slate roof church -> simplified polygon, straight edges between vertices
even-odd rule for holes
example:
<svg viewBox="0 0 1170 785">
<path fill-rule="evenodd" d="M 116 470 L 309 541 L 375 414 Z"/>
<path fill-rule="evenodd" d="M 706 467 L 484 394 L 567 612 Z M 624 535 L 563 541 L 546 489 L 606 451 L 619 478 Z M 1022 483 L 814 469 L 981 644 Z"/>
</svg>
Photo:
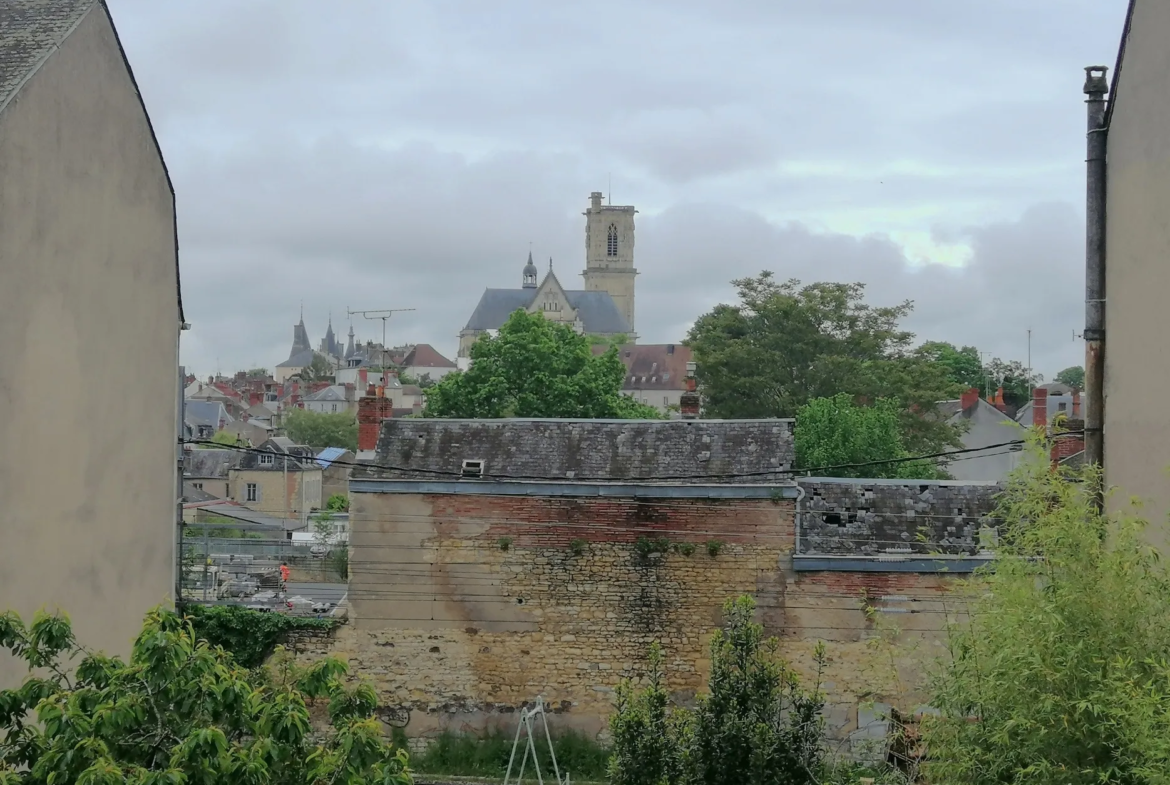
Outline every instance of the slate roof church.
<svg viewBox="0 0 1170 785">
<path fill-rule="evenodd" d="M 566 290 L 553 271 L 551 258 L 543 279 L 538 283 L 539 272 L 530 253 L 522 274 L 522 286 L 517 289 L 486 289 L 465 327 L 460 333 L 458 357 L 467 358 L 472 345 L 482 333 L 499 329 L 514 311 L 524 309 L 531 313 L 540 312 L 550 319 L 571 324 L 578 332 L 606 336 L 623 334 L 635 341 L 635 269 L 633 263 L 635 207 L 603 205 L 601 192 L 593 192 L 586 212 L 586 267 L 583 273 L 584 290 Z"/>
</svg>

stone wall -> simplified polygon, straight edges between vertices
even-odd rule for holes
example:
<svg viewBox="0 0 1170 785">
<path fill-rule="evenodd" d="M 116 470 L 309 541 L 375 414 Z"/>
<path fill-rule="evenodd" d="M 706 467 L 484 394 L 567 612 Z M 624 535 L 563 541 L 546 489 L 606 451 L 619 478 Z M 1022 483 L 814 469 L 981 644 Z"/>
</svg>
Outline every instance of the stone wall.
<svg viewBox="0 0 1170 785">
<path fill-rule="evenodd" d="M 800 572 L 793 569 L 795 503 L 782 499 L 634 499 L 356 493 L 351 511 L 350 620 L 326 645 L 305 646 L 302 656 L 312 659 L 327 650 L 350 661 L 355 673 L 371 681 L 381 696 L 383 719 L 415 736 L 450 730 L 514 729 L 517 710 L 540 695 L 554 708 L 556 726 L 602 735 L 619 681 L 642 676 L 649 643 L 660 641 L 667 656 L 668 684 L 676 701 L 687 705 L 706 688 L 709 636 L 719 626 L 721 604 L 741 594 L 754 595 L 769 633 L 780 637 L 781 653 L 810 679 L 814 678 L 812 652 L 817 640 L 827 641 L 829 661 L 821 679 L 829 698 L 830 734 L 843 739 L 857 733 L 859 710 L 875 700 L 915 705 L 922 663 L 943 652 L 941 630 L 962 607 L 946 594 L 951 577 L 936 573 L 840 571 Z M 882 637 L 897 637 L 897 648 L 874 650 Z M 949 506 L 957 491 L 941 495 Z"/>
<path fill-rule="evenodd" d="M 803 479 L 798 482 L 805 492 L 801 505 L 799 554 L 804 555 L 849 555 L 872 556 L 889 553 L 973 555 L 989 543 L 987 530 L 996 527 L 994 513 L 1000 486 L 993 483 L 942 481 L 922 481 Z"/>
</svg>

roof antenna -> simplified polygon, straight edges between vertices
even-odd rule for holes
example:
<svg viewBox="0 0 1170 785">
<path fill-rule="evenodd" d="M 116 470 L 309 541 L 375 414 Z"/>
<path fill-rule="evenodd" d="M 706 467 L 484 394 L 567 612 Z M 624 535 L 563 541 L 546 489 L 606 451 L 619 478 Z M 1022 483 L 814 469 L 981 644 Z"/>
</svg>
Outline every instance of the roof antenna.
<svg viewBox="0 0 1170 785">
<path fill-rule="evenodd" d="M 607 174 L 608 179 L 607 194 L 607 204 L 612 207 L 612 173 Z"/>
</svg>

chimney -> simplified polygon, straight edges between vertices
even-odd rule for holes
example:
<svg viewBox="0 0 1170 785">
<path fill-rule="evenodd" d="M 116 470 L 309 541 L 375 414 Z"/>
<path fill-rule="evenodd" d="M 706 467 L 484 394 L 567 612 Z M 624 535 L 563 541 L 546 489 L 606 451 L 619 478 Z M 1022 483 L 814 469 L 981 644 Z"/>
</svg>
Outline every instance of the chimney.
<svg viewBox="0 0 1170 785">
<path fill-rule="evenodd" d="M 1047 411 L 1047 406 L 1048 390 L 1044 388 L 1038 387 L 1033 390 L 1033 405 L 1032 426 L 1047 429 L 1048 420 Z"/>
<path fill-rule="evenodd" d="M 1072 409 L 1070 419 L 1078 420 L 1081 419 L 1081 407 L 1080 390 L 1073 389 L 1071 393 L 1072 399 Z"/>
<path fill-rule="evenodd" d="M 995 395 L 994 404 L 995 408 L 1001 412 L 1006 412 L 1006 403 L 1004 397 L 1003 387 L 1001 385 L 997 390 Z"/>
<path fill-rule="evenodd" d="M 348 402 L 353 402 L 356 398 L 356 389 L 354 384 L 350 383 L 346 383 L 344 386 L 345 390 L 345 400 Z"/>
<path fill-rule="evenodd" d="M 961 411 L 967 412 L 974 408 L 978 403 L 980 399 L 979 389 L 975 388 L 971 388 L 961 394 Z"/>
<path fill-rule="evenodd" d="M 358 388 L 365 388 L 369 384 L 368 379 L 368 370 L 363 368 L 358 370 Z"/>
<path fill-rule="evenodd" d="M 358 401 L 357 419 L 358 423 L 358 451 L 370 451 L 376 448 L 382 422 L 392 417 L 391 401 L 380 394 L 381 390 L 376 390 L 373 385 L 370 385 L 365 396 Z"/>
<path fill-rule="evenodd" d="M 590 193 L 591 207 L 592 210 L 599 210 L 602 205 L 603 193 L 594 191 Z"/>
<path fill-rule="evenodd" d="M 696 363 L 692 361 L 686 364 L 686 391 L 680 396 L 680 412 L 683 419 L 699 419 L 701 406 L 701 399 L 697 391 L 697 383 L 695 377 Z"/>
</svg>

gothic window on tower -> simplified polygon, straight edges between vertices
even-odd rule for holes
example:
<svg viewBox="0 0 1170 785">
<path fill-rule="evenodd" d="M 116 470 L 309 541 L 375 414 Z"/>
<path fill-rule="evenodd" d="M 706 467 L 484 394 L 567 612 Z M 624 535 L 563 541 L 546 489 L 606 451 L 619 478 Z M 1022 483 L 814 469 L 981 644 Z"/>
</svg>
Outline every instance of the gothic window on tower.
<svg viewBox="0 0 1170 785">
<path fill-rule="evenodd" d="M 616 224 L 611 224 L 608 229 L 607 244 L 607 256 L 613 257 L 617 257 L 618 239 Z"/>
</svg>

